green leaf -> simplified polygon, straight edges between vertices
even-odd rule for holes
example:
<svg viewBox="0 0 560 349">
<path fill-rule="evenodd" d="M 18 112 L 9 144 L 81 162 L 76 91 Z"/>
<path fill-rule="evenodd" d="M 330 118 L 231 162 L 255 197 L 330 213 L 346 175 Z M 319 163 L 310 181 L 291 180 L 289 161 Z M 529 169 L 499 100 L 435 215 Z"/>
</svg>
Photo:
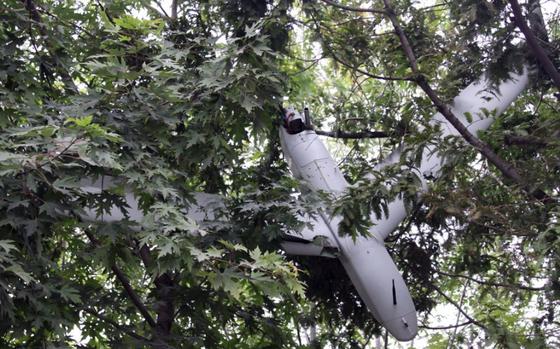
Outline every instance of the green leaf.
<svg viewBox="0 0 560 349">
<path fill-rule="evenodd" d="M 74 124 L 76 127 L 81 128 L 85 128 L 91 124 L 93 119 L 93 115 L 90 115 L 85 117 L 79 118 L 73 118 L 71 117 L 67 119 L 64 123 L 65 125 L 70 124 Z"/>
<path fill-rule="evenodd" d="M 66 301 L 68 301 L 75 304 L 82 304 L 82 301 L 79 292 L 75 289 L 71 287 L 63 286 L 62 288 L 58 290 L 58 292 L 62 298 Z"/>
<path fill-rule="evenodd" d="M 0 240 L 0 248 L 2 248 L 6 253 L 10 253 L 10 252 L 15 250 L 16 251 L 18 250 L 16 246 L 14 245 L 14 241 L 12 240 Z"/>
<path fill-rule="evenodd" d="M 21 265 L 17 264 L 13 264 L 3 270 L 6 272 L 10 272 L 14 274 L 24 281 L 26 283 L 28 283 L 36 281 L 29 273 L 24 270 L 23 269 Z"/>
</svg>

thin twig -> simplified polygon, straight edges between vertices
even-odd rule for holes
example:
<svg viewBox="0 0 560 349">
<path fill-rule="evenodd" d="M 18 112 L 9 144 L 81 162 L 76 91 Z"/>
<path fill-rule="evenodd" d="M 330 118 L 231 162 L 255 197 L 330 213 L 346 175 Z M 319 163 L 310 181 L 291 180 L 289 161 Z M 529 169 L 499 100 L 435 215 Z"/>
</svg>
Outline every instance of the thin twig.
<svg viewBox="0 0 560 349">
<path fill-rule="evenodd" d="M 151 341 L 147 338 L 134 332 L 126 327 L 121 325 L 109 318 L 99 314 L 96 312 L 90 309 L 86 308 L 81 308 L 83 311 L 105 322 L 110 324 L 114 327 L 128 335 L 136 339 L 147 342 Z"/>
<path fill-rule="evenodd" d="M 337 130 L 335 131 L 315 130 L 315 133 L 319 135 L 336 138 L 345 139 L 356 139 L 379 138 L 383 138 L 390 137 L 388 133 L 381 131 L 370 131 L 368 130 L 356 132 L 341 131 Z"/>
<path fill-rule="evenodd" d="M 441 7 L 444 7 L 450 4 L 447 2 L 443 3 L 441 3 L 429 6 L 417 8 L 418 11 L 427 12 L 439 10 L 444 10 L 439 8 Z"/>
<path fill-rule="evenodd" d="M 60 60 L 58 55 L 53 48 L 51 44 L 50 36 L 46 29 L 46 27 L 42 20 L 41 16 L 38 11 L 37 7 L 32 0 L 20 0 L 23 4 L 29 14 L 31 21 L 35 23 L 38 29 L 44 43 L 46 49 L 54 63 L 65 87 L 68 91 L 74 94 L 78 93 L 78 89 L 73 80 L 70 74 L 66 69 L 63 64 Z M 29 34 L 33 35 L 32 33 Z"/>
<path fill-rule="evenodd" d="M 156 0 L 154 1 L 159 8 L 165 16 L 165 17 L 170 18 L 170 17 L 165 10 L 159 1 Z"/>
<path fill-rule="evenodd" d="M 448 343 L 446 347 L 447 348 L 451 348 L 454 343 L 456 336 L 458 327 L 459 326 L 455 326 L 452 336 L 448 339 Z M 461 298 L 459 304 L 460 307 L 462 307 L 466 293 L 469 284 L 469 280 L 464 284 Z M 460 320 L 461 314 L 459 311 L 457 314 L 456 321 L 456 325 L 458 325 Z"/>
<path fill-rule="evenodd" d="M 307 71 L 312 68 L 318 64 L 319 60 L 316 60 L 310 64 L 302 69 L 296 72 L 292 73 L 288 73 L 289 76 L 295 76 L 303 73 Z"/>
<path fill-rule="evenodd" d="M 375 332 L 370 330 L 368 336 L 364 339 L 366 339 L 364 345 L 363 344 L 363 349 L 366 349 L 373 336 L 374 333 Z"/>
<path fill-rule="evenodd" d="M 485 325 L 474 319 L 462 309 L 463 308 L 452 299 L 443 292 L 440 288 L 435 285 L 431 285 L 431 287 L 443 297 L 451 304 L 459 310 L 462 315 L 466 318 L 472 323 L 486 330 L 487 328 Z"/>
<path fill-rule="evenodd" d="M 88 31 L 88 30 L 77 24 L 68 22 L 62 19 L 53 13 L 49 11 L 43 7 L 39 5 L 37 6 L 39 10 L 39 11 L 53 18 L 61 23 L 67 27 L 71 27 L 79 30 L 91 38 L 97 38 L 99 37 L 95 35 Z"/>
<path fill-rule="evenodd" d="M 99 0 L 96 0 L 96 2 L 98 6 L 103 12 L 106 16 L 110 23 L 114 26 L 116 26 L 116 24 L 112 16 L 107 10 L 101 3 Z"/>
<path fill-rule="evenodd" d="M 436 271 L 438 274 L 450 277 L 461 278 L 472 281 L 479 284 L 497 287 L 508 288 L 513 288 L 525 290 L 530 291 L 541 291 L 545 289 L 545 287 L 533 287 L 524 285 L 516 284 L 506 284 L 490 282 L 485 281 L 474 278 L 469 276 L 458 274 L 454 274 L 448 273 L 441 271 Z"/>
<path fill-rule="evenodd" d="M 317 33 L 324 44 L 324 47 L 328 50 L 329 56 L 342 65 L 352 70 L 360 73 L 371 78 L 382 80 L 391 81 L 414 81 L 414 79 L 410 77 L 401 77 L 383 76 L 372 74 L 367 71 L 348 63 L 339 57 L 325 40 L 321 32 L 320 27 L 315 18 L 313 18 L 317 28 Z"/>
<path fill-rule="evenodd" d="M 321 1 L 334 7 L 342 9 L 347 11 L 358 12 L 365 12 L 381 14 L 385 14 L 385 12 L 386 11 L 369 8 L 353 7 L 340 4 L 335 2 L 331 0 L 321 0 Z"/>
<path fill-rule="evenodd" d="M 470 320 L 459 324 L 458 324 L 443 326 L 435 326 L 421 325 L 417 326 L 422 329 L 433 330 L 440 330 L 451 329 L 459 327 L 462 327 L 474 323 Z"/>
<path fill-rule="evenodd" d="M 539 147 L 546 147 L 549 143 L 548 141 L 542 138 L 533 136 L 525 136 L 510 134 L 506 134 L 504 137 L 505 145 L 519 145 L 524 146 L 531 145 Z"/>
</svg>

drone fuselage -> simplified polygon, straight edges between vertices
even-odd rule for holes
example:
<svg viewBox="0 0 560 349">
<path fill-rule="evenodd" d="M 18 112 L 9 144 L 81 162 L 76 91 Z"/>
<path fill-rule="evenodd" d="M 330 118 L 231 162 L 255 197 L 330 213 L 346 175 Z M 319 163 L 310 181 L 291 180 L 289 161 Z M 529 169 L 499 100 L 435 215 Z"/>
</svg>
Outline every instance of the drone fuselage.
<svg viewBox="0 0 560 349">
<path fill-rule="evenodd" d="M 417 320 L 415 308 L 407 287 L 397 268 L 384 246 L 383 241 L 408 215 L 403 199 L 398 197 L 388 204 L 388 216 L 379 218 L 372 213 L 370 218 L 373 224 L 369 230 L 371 237 L 359 237 L 355 240 L 343 232 L 338 232 L 338 224 L 341 218 L 329 215 L 326 209 L 321 210 L 319 219 L 312 229 L 304 229 L 301 234 L 307 240 L 312 241 L 315 236 L 326 236 L 330 246 L 338 249 L 337 256 L 344 267 L 362 299 L 376 319 L 399 341 L 409 341 L 417 334 Z M 309 129 L 298 133 L 288 132 L 291 128 L 280 127 L 280 137 L 284 155 L 294 176 L 306 182 L 307 187 L 315 191 L 323 191 L 338 195 L 342 194 L 348 185 L 338 166 L 315 132 Z M 455 116 L 473 133 L 487 129 L 493 122 L 518 96 L 528 86 L 528 76 L 526 68 L 522 74 L 512 74 L 509 80 L 501 82 L 496 89 L 491 89 L 489 80 L 483 78 L 467 86 L 454 100 L 450 107 Z M 424 148 L 419 166 L 413 170 L 422 183 L 420 192 L 428 189 L 426 180 L 438 177 L 445 162 L 436 145 L 430 145 Z M 457 131 L 440 113 L 436 113 L 431 120 L 431 125 L 440 127 L 442 137 L 458 135 Z M 385 166 L 398 163 L 401 155 L 400 147 L 376 166 L 375 170 L 380 170 Z M 309 125 L 310 121 L 291 108 L 285 112 L 290 115 L 290 120 L 303 119 L 303 124 Z M 294 244 L 284 246 L 287 252 L 297 254 Z M 370 175 L 361 180 L 370 180 Z M 305 249 L 300 245 L 299 250 Z"/>
</svg>

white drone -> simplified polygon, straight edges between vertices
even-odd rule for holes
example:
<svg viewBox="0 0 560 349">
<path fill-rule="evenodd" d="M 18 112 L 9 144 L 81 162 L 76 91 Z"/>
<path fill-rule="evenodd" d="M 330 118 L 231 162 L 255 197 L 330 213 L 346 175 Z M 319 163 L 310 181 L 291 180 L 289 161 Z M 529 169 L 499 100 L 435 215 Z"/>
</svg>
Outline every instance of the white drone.
<svg viewBox="0 0 560 349">
<path fill-rule="evenodd" d="M 281 244 L 288 254 L 339 258 L 360 296 L 374 317 L 399 341 L 408 341 L 414 338 L 418 331 L 416 310 L 404 280 L 384 246 L 384 240 L 408 216 L 402 198 L 397 198 L 388 205 L 388 217 L 379 219 L 374 214 L 370 217 L 373 224 L 369 229 L 370 237 L 359 237 L 354 240 L 347 234 L 338 231 L 340 216 L 327 215 L 326 211 L 320 211 L 317 218 L 299 217 L 313 228 L 305 228 L 301 231 L 290 233 L 289 238 Z M 311 190 L 329 192 L 337 196 L 343 194 L 349 185 L 335 162 L 314 130 L 300 126 L 311 122 L 292 108 L 287 108 L 284 127 L 280 127 L 280 139 L 285 158 L 294 176 L 305 182 Z M 465 88 L 453 101 L 451 109 L 472 134 L 487 129 L 493 122 L 518 96 L 528 86 L 528 76 L 526 68 L 522 74 L 511 74 L 510 79 L 499 84 L 496 90 L 491 89 L 489 81 L 484 77 Z M 113 221 L 128 220 L 140 223 L 145 215 L 131 191 L 124 195 L 128 207 L 128 218 L 114 205 L 109 213 L 99 217 L 93 209 L 86 209 L 84 219 L 95 221 Z M 196 221 L 215 220 L 214 211 L 223 205 L 220 198 L 214 195 L 200 193 L 195 195 L 196 204 L 189 207 L 188 216 Z M 437 178 L 444 163 L 436 146 L 425 147 L 419 167 L 414 170 L 423 182 L 423 190 L 427 190 L 425 178 Z M 104 181 L 83 181 L 82 191 L 98 193 L 110 188 L 112 181 L 108 178 Z M 458 131 L 438 112 L 433 117 L 431 123 L 440 126 L 443 136 L 458 135 Z M 398 163 L 401 151 L 396 150 L 374 168 L 378 170 L 388 165 Z M 323 244 L 312 243 L 319 237 L 323 239 Z"/>
</svg>

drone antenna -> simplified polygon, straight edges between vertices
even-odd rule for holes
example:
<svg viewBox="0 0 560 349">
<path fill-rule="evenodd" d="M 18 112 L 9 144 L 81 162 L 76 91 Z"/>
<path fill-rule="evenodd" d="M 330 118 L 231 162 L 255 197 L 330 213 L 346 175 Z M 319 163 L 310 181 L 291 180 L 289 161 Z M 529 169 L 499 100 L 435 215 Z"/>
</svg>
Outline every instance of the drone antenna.
<svg viewBox="0 0 560 349">
<path fill-rule="evenodd" d="M 304 107 L 305 125 L 307 129 L 311 129 L 312 127 L 310 114 L 309 109 L 308 107 Z"/>
</svg>

